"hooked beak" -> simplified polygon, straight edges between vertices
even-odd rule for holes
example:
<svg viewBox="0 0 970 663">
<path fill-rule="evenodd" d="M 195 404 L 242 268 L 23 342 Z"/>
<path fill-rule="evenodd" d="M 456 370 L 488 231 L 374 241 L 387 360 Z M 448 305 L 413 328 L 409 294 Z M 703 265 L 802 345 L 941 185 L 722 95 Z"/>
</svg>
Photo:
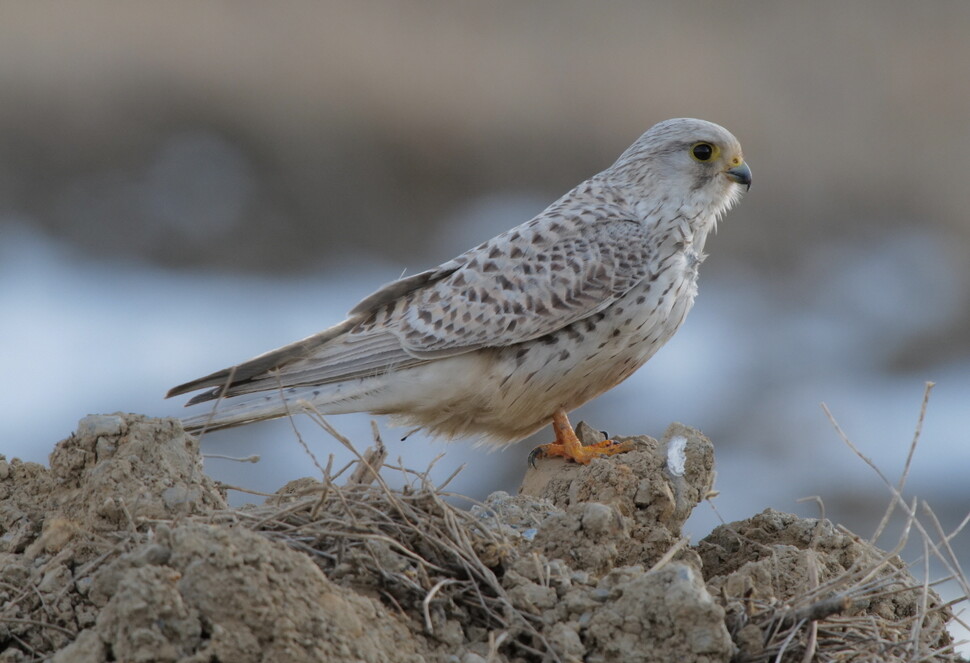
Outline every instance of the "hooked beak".
<svg viewBox="0 0 970 663">
<path fill-rule="evenodd" d="M 732 168 L 725 170 L 724 173 L 730 180 L 743 185 L 749 190 L 752 180 L 751 170 L 746 163 L 742 162 L 741 164 Z"/>
</svg>

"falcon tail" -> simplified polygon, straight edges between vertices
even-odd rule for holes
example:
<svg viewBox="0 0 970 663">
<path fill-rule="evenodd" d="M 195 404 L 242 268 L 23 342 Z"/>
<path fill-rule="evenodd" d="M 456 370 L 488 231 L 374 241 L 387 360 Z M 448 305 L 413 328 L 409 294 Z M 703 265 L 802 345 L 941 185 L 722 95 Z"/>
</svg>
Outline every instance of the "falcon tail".
<svg viewBox="0 0 970 663">
<path fill-rule="evenodd" d="M 272 392 L 266 391 L 213 401 L 213 405 L 207 411 L 181 420 L 185 430 L 192 433 L 209 432 L 300 413 L 312 408 L 323 414 L 343 414 L 379 407 L 379 399 L 372 398 L 382 391 L 383 381 L 380 377 L 367 378 L 365 386 L 362 380 L 354 380 L 326 385 L 288 388 Z"/>
</svg>

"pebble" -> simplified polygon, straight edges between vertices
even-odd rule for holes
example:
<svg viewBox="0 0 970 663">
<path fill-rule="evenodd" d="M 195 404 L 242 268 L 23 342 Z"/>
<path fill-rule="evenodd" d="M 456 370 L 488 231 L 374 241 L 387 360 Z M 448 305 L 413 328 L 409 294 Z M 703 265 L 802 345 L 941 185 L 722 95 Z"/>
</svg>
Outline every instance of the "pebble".
<svg viewBox="0 0 970 663">
<path fill-rule="evenodd" d="M 78 435 L 85 437 L 118 436 L 123 432 L 125 427 L 124 418 L 118 415 L 89 415 L 78 421 L 77 431 Z"/>
</svg>

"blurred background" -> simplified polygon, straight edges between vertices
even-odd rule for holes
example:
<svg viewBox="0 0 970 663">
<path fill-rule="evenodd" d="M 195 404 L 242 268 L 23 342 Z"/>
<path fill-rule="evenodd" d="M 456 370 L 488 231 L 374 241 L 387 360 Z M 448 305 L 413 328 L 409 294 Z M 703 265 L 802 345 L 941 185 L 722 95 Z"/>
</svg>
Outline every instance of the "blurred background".
<svg viewBox="0 0 970 663">
<path fill-rule="evenodd" d="M 889 490 L 840 441 L 819 405 L 825 401 L 852 440 L 895 481 L 904 465 L 927 379 L 936 382 L 906 493 L 927 499 L 949 529 L 970 509 L 970 176 L 970 2 L 854 2 L 475 2 L 193 2 L 133 3 L 87 0 L 73 3 L 5 3 L 0 10 L 0 344 L 5 384 L 0 402 L 0 453 L 40 462 L 86 413 L 132 411 L 156 416 L 180 414 L 182 404 L 161 399 L 169 387 L 328 327 L 379 284 L 428 268 L 534 215 L 575 184 L 607 166 L 646 128 L 667 117 L 696 116 L 722 124 L 740 138 L 755 176 L 751 191 L 710 240 L 695 309 L 676 338 L 630 380 L 573 415 L 612 434 L 659 434 L 676 419 L 704 430 L 717 444 L 720 495 L 713 503 L 726 521 L 748 517 L 768 507 L 814 517 L 818 506 L 794 500 L 819 494 L 829 517 L 868 537 L 888 500 Z M 492 454 L 465 441 L 429 444 L 419 434 L 397 443 L 401 432 L 379 421 L 393 454 L 418 469 L 443 452 L 434 473 L 443 479 L 464 462 L 474 466 L 452 482 L 456 490 L 481 498 L 496 489 L 516 490 L 529 449 L 549 434 Z M 208 460 L 211 473 L 233 484 L 270 492 L 289 479 L 316 472 L 285 421 L 206 436 L 205 452 L 263 456 L 257 465 Z M 330 453 L 348 456 L 305 418 L 296 423 L 322 465 Z M 331 422 L 364 447 L 370 439 L 369 417 L 347 415 Z M 695 542 L 719 521 L 704 504 L 689 524 Z"/>
</svg>

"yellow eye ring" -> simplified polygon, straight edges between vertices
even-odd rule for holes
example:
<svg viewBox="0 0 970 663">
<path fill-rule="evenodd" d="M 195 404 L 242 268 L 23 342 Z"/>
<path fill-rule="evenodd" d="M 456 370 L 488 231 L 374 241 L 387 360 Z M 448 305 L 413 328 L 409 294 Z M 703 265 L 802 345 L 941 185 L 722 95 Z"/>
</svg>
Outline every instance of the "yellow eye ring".
<svg viewBox="0 0 970 663">
<path fill-rule="evenodd" d="M 708 162 L 717 158 L 720 154 L 720 150 L 717 146 L 707 142 L 697 142 L 691 146 L 690 153 L 693 159 L 700 162 Z"/>
</svg>

